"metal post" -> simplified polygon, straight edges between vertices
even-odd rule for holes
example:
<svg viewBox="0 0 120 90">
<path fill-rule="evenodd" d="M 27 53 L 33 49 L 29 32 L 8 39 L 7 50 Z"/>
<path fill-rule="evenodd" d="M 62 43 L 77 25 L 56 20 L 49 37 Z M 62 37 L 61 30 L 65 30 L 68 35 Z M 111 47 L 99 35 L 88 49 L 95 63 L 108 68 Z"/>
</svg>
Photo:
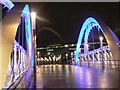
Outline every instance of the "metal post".
<svg viewBox="0 0 120 90">
<path fill-rule="evenodd" d="M 89 48 L 89 44 L 87 42 L 86 47 L 87 47 L 87 51 L 88 61 L 88 68 L 89 66 L 89 58 L 88 54 Z"/>
<path fill-rule="evenodd" d="M 36 90 L 36 13 L 34 12 L 31 13 L 32 25 L 33 34 L 34 42 L 34 67 L 33 65 L 34 73 L 34 87 Z"/>
<path fill-rule="evenodd" d="M 16 44 L 14 44 L 14 77 L 16 77 L 16 73 L 17 69 L 16 71 L 17 67 L 17 63 L 16 59 L 17 55 L 17 51 Z"/>
<path fill-rule="evenodd" d="M 100 37 L 100 44 L 102 55 L 102 70 L 104 70 L 104 66 L 103 55 L 103 40 L 102 42 L 103 38 L 104 37 Z"/>
<path fill-rule="evenodd" d="M 36 88 L 36 30 L 34 30 L 34 84 L 35 86 L 34 87 Z"/>
<path fill-rule="evenodd" d="M 81 57 L 79 57 L 80 65 L 81 67 Z"/>
<path fill-rule="evenodd" d="M 37 60 L 38 68 L 40 64 L 40 63 L 39 59 L 40 61 L 40 52 L 38 50 L 37 55 L 38 55 Z"/>
</svg>

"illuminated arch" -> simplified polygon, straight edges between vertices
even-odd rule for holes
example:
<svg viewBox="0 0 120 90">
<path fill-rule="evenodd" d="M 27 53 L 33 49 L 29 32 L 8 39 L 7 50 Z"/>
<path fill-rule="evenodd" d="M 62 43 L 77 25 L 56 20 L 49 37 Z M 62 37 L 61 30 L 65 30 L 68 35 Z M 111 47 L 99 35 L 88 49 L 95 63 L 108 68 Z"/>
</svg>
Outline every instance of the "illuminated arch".
<svg viewBox="0 0 120 90">
<path fill-rule="evenodd" d="M 48 27 L 44 27 L 42 28 L 38 31 L 37 35 L 37 37 L 39 33 L 44 30 L 47 30 L 53 33 L 58 37 L 62 40 L 60 41 L 66 42 L 64 40 L 59 33 L 58 33 L 53 29 Z"/>
<path fill-rule="evenodd" d="M 76 48 L 76 52 L 75 57 L 76 62 L 78 62 L 78 59 L 80 52 L 81 54 L 80 47 L 82 43 L 82 39 L 84 38 L 84 47 L 86 43 L 87 45 L 88 40 L 88 36 L 90 32 L 92 29 L 92 27 L 96 26 L 100 29 L 98 30 L 101 30 L 105 37 L 107 41 L 109 47 L 112 52 L 112 54 L 113 58 L 111 59 L 115 60 L 119 60 L 119 54 L 120 50 L 119 50 L 117 45 L 119 41 L 119 39 L 117 37 L 107 25 L 105 25 L 105 23 L 103 21 L 99 20 L 95 20 L 94 18 L 90 17 L 87 19 L 86 19 L 82 26 L 79 36 Z M 85 37 L 82 36 L 85 34 Z M 87 51 L 85 50 L 84 50 L 85 52 Z M 115 52 L 117 53 L 114 53 Z"/>
<path fill-rule="evenodd" d="M 5 5 L 5 8 L 6 6 L 9 10 L 13 8 L 14 6 L 14 4 L 9 0 L 0 0 L 0 3 L 4 5 Z"/>
<path fill-rule="evenodd" d="M 1 79 L 0 84 L 0 89 L 2 89 L 4 85 L 6 76 L 6 72 L 8 68 L 9 56 L 12 46 L 11 40 L 7 37 L 10 37 L 7 35 L 9 34 L 5 32 L 9 29 L 5 26 L 8 26 L 10 30 L 10 24 L 6 23 L 10 21 L 9 20 L 7 17 L 7 14 L 4 19 L 3 17 L 1 21 L 0 19 L 0 25 L 2 28 L 0 30 L 0 73 L 1 71 L 0 77 L 0 81 Z M 0 3 L 5 6 L 2 8 L 6 8 L 9 9 L 5 12 L 11 12 L 11 11 L 14 6 L 14 4 L 9 0 L 0 0 Z M 4 13 L 1 13 L 1 17 L 2 15 Z M 14 21 L 17 22 L 17 21 L 18 20 Z M 12 27 L 11 30 L 13 29 Z M 12 24 L 11 26 L 13 26 Z M 11 42 L 11 46 L 10 44 Z M 5 19 L 7 20 L 4 20 Z M 4 24 L 5 23 L 7 24 Z"/>
<path fill-rule="evenodd" d="M 30 14 L 29 6 L 27 5 L 26 4 L 22 12 L 22 14 L 21 16 L 25 19 L 25 24 L 26 36 L 27 48 L 27 52 L 29 59 L 32 59 L 34 57 L 32 56 L 34 52 L 33 52 L 32 48 L 33 50 L 32 43 L 33 43 L 32 38 L 32 31 L 31 27 Z"/>
<path fill-rule="evenodd" d="M 16 32 L 20 23 L 20 20 L 22 16 L 25 20 L 25 26 L 26 38 L 25 38 L 27 42 L 26 41 L 27 45 L 27 55 L 29 59 L 28 65 L 29 63 L 29 68 L 30 68 L 32 64 L 34 50 L 33 44 L 32 33 L 31 28 L 30 13 L 29 6 L 27 5 L 23 6 L 25 5 L 21 5 L 21 7 L 12 5 L 11 1 L 9 4 L 9 0 L 0 0 L 2 1 L 6 4 L 4 5 L 9 8 L 9 11 L 2 20 L 2 34 L 0 31 L 0 36 L 2 36 L 2 43 L 0 43 L 0 54 L 2 54 L 0 66 L 1 66 L 1 70 L 0 71 L 2 75 L 1 76 L 0 89 L 4 87 L 5 82 L 6 78 L 6 73 L 8 69 L 8 65 L 9 63 L 10 57 L 14 42 L 15 42 L 15 38 Z M 31 69 L 27 70 L 29 71 Z M 1 25 L 1 21 L 0 23 Z M 7 2 L 4 2 L 5 1 Z"/>
</svg>

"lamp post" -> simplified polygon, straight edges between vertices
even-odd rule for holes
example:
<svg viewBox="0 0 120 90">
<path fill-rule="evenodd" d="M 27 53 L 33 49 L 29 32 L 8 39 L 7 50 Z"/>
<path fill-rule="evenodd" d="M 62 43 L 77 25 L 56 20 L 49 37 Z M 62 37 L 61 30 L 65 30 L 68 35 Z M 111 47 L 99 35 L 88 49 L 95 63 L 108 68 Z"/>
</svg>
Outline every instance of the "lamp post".
<svg viewBox="0 0 120 90">
<path fill-rule="evenodd" d="M 87 50 L 88 62 L 88 68 L 89 66 L 89 58 L 88 54 L 89 48 L 89 44 L 87 42 L 86 46 Z"/>
<path fill-rule="evenodd" d="M 39 68 L 40 62 L 40 55 L 39 57 L 40 53 L 38 50 L 37 55 L 37 64 Z"/>
<path fill-rule="evenodd" d="M 37 13 L 33 12 L 31 14 L 32 28 L 33 35 L 34 49 L 34 59 L 33 63 L 34 73 L 34 86 L 36 89 L 36 14 Z"/>
<path fill-rule="evenodd" d="M 79 58 L 80 66 L 81 66 L 82 59 L 81 58 L 81 54 L 80 52 Z M 79 49 L 81 53 L 81 48 L 79 48 Z"/>
<path fill-rule="evenodd" d="M 102 55 L 102 70 L 104 70 L 104 66 L 103 55 L 103 38 L 104 37 L 100 36 L 100 44 Z"/>
</svg>

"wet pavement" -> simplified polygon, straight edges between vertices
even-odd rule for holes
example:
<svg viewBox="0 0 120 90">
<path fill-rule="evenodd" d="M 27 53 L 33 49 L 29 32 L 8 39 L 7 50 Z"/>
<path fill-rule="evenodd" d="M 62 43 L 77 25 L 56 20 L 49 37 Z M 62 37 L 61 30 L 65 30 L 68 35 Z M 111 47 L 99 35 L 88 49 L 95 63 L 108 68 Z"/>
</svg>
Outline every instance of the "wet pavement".
<svg viewBox="0 0 120 90">
<path fill-rule="evenodd" d="M 36 81 L 37 85 L 36 84 L 37 88 L 116 88 L 120 87 L 120 78 L 119 74 L 120 72 L 112 70 L 106 70 L 102 71 L 101 69 L 92 67 L 85 67 L 85 66 L 83 67 L 71 65 L 41 65 L 39 68 L 38 66 L 36 71 L 37 75 L 37 83 Z"/>
</svg>

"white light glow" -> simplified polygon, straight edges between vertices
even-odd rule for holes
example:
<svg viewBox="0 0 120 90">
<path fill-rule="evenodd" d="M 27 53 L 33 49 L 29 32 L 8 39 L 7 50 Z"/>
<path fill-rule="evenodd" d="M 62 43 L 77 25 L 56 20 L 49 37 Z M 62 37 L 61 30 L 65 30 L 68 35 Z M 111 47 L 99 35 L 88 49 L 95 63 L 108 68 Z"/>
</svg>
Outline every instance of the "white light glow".
<svg viewBox="0 0 120 90">
<path fill-rule="evenodd" d="M 0 3 L 4 5 L 5 5 L 5 8 L 6 6 L 9 10 L 13 8 L 14 6 L 14 4 L 9 0 L 0 0 Z"/>
<path fill-rule="evenodd" d="M 31 14 L 32 25 L 32 29 L 35 29 L 36 23 L 35 24 L 36 20 L 36 14 L 37 13 L 33 12 Z"/>
<path fill-rule="evenodd" d="M 104 40 L 103 39 L 102 35 L 101 37 L 100 35 L 100 41 Z"/>
<path fill-rule="evenodd" d="M 32 12 L 31 15 L 32 18 L 36 18 L 36 13 L 34 12 Z"/>
</svg>

